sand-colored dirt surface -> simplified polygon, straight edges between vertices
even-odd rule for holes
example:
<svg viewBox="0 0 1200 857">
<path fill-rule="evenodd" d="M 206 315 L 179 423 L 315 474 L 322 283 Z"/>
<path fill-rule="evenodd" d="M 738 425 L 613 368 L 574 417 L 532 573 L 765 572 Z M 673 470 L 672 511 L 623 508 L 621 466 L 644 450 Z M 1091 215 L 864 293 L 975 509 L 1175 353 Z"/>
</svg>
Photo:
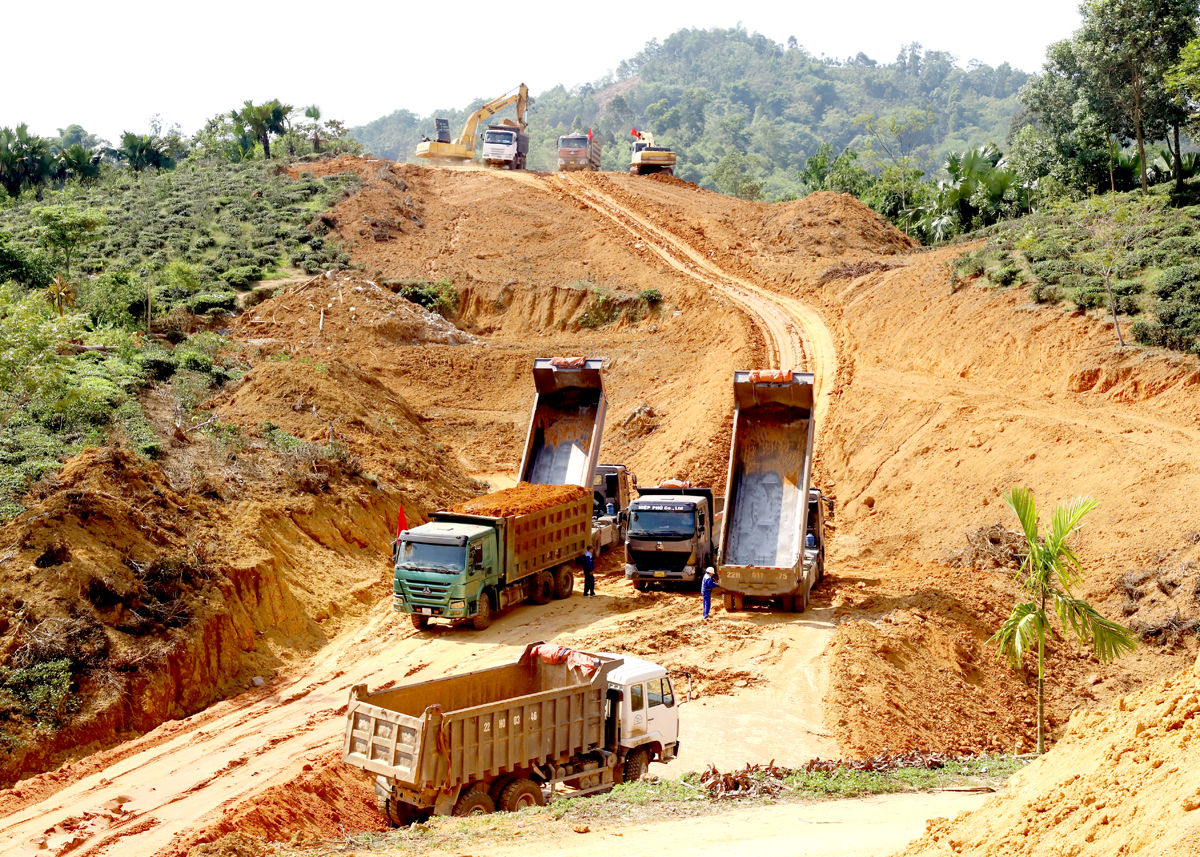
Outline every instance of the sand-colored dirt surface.
<svg viewBox="0 0 1200 857">
<path fill-rule="evenodd" d="M 103 626 L 104 617 L 75 594 L 90 569 L 115 567 L 126 544 L 79 513 L 115 496 L 110 516 L 135 514 L 174 551 L 202 531 L 229 597 L 212 603 L 213 617 L 247 616 L 244 635 L 222 634 L 204 674 L 208 698 L 183 702 L 169 692 L 149 716 L 15 765 L 30 776 L 70 757 L 63 770 L 31 776 L 0 796 L 0 851 L 26 846 L 58 824 L 45 852 L 178 854 L 231 832 L 274 837 L 286 818 L 296 833 L 328 837 L 365 821 L 369 784 L 345 777 L 335 760 L 349 687 L 427 678 L 506 659 L 537 638 L 647 657 L 694 676 L 699 698 L 681 713 L 683 754 L 659 775 L 718 765 L 906 750 L 1028 750 L 1032 740 L 1031 675 L 1012 672 L 986 643 L 1017 595 L 1010 569 L 963 561 L 967 532 L 1015 521 L 999 497 L 1011 485 L 1031 485 L 1042 503 L 1090 493 L 1102 503 L 1078 539 L 1090 596 L 1106 614 L 1138 626 L 1147 642 L 1136 656 L 1103 668 L 1065 643 L 1054 643 L 1048 709 L 1055 738 L 1076 708 L 1103 708 L 1130 691 L 1192 666 L 1196 639 L 1177 630 L 1197 618 L 1200 540 L 1189 500 L 1197 485 L 1200 371 L 1196 358 L 1118 347 L 1103 318 L 1031 306 L 1025 289 L 948 288 L 950 251 L 923 252 L 854 199 L 826 193 L 778 206 L 729 199 L 675 179 L 580 173 L 557 175 L 442 169 L 345 158 L 303 166 L 306 171 L 359 171 L 364 189 L 335 208 L 331 227 L 371 280 L 299 283 L 240 317 L 232 337 L 252 370 L 211 407 L 253 441 L 277 427 L 306 442 L 343 444 L 363 471 L 304 491 L 266 451 L 256 473 L 239 461 L 194 467 L 197 444 L 181 442 L 135 481 L 113 476 L 97 459 L 81 458 L 70 486 L 1 531 L 0 579 L 5 591 L 46 590 L 29 608 L 64 616 L 71 603 Z M 558 354 L 603 356 L 609 407 L 600 461 L 629 464 L 644 485 L 680 477 L 724 491 L 735 368 L 807 368 L 818 376 L 816 483 L 836 500 L 824 583 L 806 614 L 721 613 L 704 624 L 694 592 L 635 593 L 620 575 L 620 552 L 602 555 L 599 597 L 512 608 L 483 633 L 445 627 L 419 634 L 390 610 L 387 554 L 401 503 L 411 524 L 515 476 L 533 399 L 532 359 Z M 455 333 L 409 312 L 379 282 L 449 277 L 460 296 Z M 207 625 L 190 624 L 158 674 L 194 676 Z M 60 529 L 72 558 L 51 578 L 35 565 Z M 602 297 L 626 301 L 606 325 L 582 326 Z M 9 651 L 22 640 L 12 622 L 0 632 Z M 263 673 L 267 686 L 228 696 Z M 663 296 L 653 307 L 636 301 L 649 288 Z M 1111 711 L 1113 735 L 1134 723 Z M 1163 805 L 1180 806 L 1173 778 Z"/>
<path fill-rule="evenodd" d="M 557 505 L 569 503 L 590 497 L 590 488 L 568 485 L 538 485 L 522 482 L 513 487 L 492 492 L 482 497 L 472 499 L 451 507 L 448 511 L 492 517 L 507 517 L 523 515 L 541 511 Z"/>
</svg>

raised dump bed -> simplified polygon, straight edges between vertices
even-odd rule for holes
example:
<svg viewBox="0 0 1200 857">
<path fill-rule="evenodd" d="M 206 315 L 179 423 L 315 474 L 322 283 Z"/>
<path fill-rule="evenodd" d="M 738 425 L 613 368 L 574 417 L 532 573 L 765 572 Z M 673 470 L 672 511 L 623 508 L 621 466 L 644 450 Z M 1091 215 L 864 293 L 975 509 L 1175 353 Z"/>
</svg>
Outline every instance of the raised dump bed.
<svg viewBox="0 0 1200 857">
<path fill-rule="evenodd" d="M 727 494 L 720 552 L 719 574 L 727 609 L 739 609 L 748 600 L 766 603 L 773 599 L 785 610 L 803 611 L 807 604 L 809 591 L 816 582 L 816 572 L 804 562 L 803 550 L 805 541 L 815 426 L 812 414 L 814 399 L 814 376 L 810 373 L 759 370 L 735 372 L 735 411 L 727 484 Z"/>
<path fill-rule="evenodd" d="M 577 485 L 591 489 L 597 463 L 607 405 L 603 383 L 601 358 L 557 358 L 536 358 L 533 369 L 536 397 L 519 474 L 519 481 L 547 485 Z"/>
</svg>

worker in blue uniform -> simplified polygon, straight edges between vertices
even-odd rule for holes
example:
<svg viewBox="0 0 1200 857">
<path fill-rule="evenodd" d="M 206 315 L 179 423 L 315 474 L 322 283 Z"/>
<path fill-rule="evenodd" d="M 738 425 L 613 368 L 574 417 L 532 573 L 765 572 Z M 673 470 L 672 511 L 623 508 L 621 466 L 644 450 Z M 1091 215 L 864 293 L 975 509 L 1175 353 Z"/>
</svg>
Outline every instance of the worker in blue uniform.
<svg viewBox="0 0 1200 857">
<path fill-rule="evenodd" d="M 584 596 L 590 597 L 595 596 L 594 559 L 590 545 L 586 550 L 582 560 L 584 568 Z"/>
<path fill-rule="evenodd" d="M 717 586 L 717 581 L 715 572 L 712 567 L 708 567 L 705 572 L 701 585 L 701 592 L 703 603 L 703 619 L 709 618 L 711 607 L 712 592 Z"/>
</svg>

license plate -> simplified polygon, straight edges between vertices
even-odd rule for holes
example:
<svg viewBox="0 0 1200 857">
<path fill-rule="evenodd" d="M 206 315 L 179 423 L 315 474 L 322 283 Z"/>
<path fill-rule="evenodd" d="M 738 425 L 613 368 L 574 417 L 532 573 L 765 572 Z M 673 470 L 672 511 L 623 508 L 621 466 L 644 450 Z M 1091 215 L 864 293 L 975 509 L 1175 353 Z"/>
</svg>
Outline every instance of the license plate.
<svg viewBox="0 0 1200 857">
<path fill-rule="evenodd" d="M 664 578 L 665 576 L 665 572 L 663 571 L 655 571 L 653 575 L 657 578 Z"/>
<path fill-rule="evenodd" d="M 421 608 L 421 613 L 424 615 L 428 616 L 432 615 L 432 611 L 431 608 Z"/>
</svg>

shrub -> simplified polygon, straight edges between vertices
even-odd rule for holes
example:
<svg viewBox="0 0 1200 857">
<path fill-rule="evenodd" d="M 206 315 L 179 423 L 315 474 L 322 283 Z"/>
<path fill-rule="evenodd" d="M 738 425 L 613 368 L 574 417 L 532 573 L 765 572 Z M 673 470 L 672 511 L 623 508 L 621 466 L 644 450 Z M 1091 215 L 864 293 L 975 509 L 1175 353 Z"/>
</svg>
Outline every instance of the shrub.
<svg viewBox="0 0 1200 857">
<path fill-rule="evenodd" d="M 649 288 L 639 292 L 638 297 L 642 300 L 652 306 L 659 304 L 663 299 L 661 292 L 655 288 Z"/>
<path fill-rule="evenodd" d="M 397 294 L 432 311 L 436 312 L 444 316 L 448 316 L 457 310 L 459 303 L 459 296 L 449 278 L 444 278 L 434 283 L 415 281 L 405 283 L 398 288 Z"/>
<path fill-rule="evenodd" d="M 1163 270 L 1156 280 L 1154 286 L 1154 292 L 1157 297 L 1165 300 L 1170 298 L 1182 288 L 1191 286 L 1200 281 L 1200 264 L 1187 264 L 1185 265 L 1173 265 Z"/>
<path fill-rule="evenodd" d="M 996 284 L 1003 287 L 1010 286 L 1023 279 L 1021 270 L 1013 260 L 1006 260 L 1003 265 L 989 275 L 989 279 Z"/>
<path fill-rule="evenodd" d="M 1062 301 L 1063 297 L 1063 292 L 1059 286 L 1042 282 L 1039 282 L 1034 284 L 1030 291 L 1030 295 L 1031 299 L 1038 303 L 1057 303 Z"/>
<path fill-rule="evenodd" d="M 230 292 L 223 292 L 219 293 L 203 294 L 196 295 L 188 301 L 187 307 L 190 312 L 198 315 L 207 313 L 215 310 L 232 311 L 236 308 L 237 302 L 236 294 Z"/>
<path fill-rule="evenodd" d="M 260 279 L 260 271 L 256 268 L 252 266 L 239 266 L 230 268 L 219 275 L 219 279 L 236 288 L 243 289 L 248 287 L 251 282 Z"/>
<path fill-rule="evenodd" d="M 39 721 L 59 724 L 79 707 L 79 699 L 72 691 L 71 663 L 69 659 L 63 658 L 44 662 L 17 669 L 0 667 L 0 690 L 11 698 L 25 715 Z"/>
<path fill-rule="evenodd" d="M 127 326 L 137 324 L 139 315 L 144 314 L 147 290 L 144 282 L 131 271 L 110 271 L 97 277 L 84 280 L 80 285 L 77 306 L 88 313 L 94 323 Z"/>
</svg>

